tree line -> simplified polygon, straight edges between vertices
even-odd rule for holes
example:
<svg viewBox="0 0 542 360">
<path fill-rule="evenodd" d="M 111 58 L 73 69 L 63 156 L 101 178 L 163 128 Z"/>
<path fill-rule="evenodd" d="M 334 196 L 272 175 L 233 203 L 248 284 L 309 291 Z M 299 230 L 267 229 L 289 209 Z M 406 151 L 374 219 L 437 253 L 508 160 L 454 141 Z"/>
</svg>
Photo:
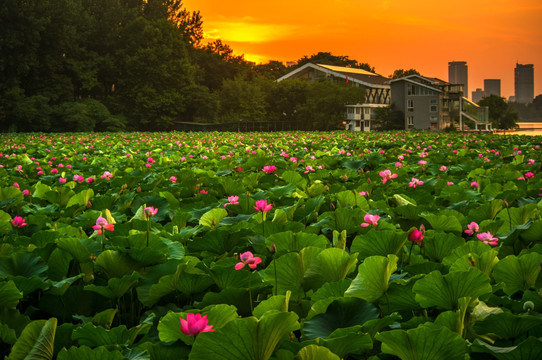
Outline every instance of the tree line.
<svg viewBox="0 0 542 360">
<path fill-rule="evenodd" d="M 334 130 L 344 118 L 344 104 L 363 101 L 363 91 L 354 87 L 345 87 L 329 82 L 273 81 L 291 70 L 278 61 L 255 65 L 234 54 L 232 49 L 220 40 L 205 43 L 203 37 L 203 20 L 199 11 L 188 11 L 179 0 L 42 0 L 38 1 L 2 0 L 0 4 L 0 130 L 5 131 L 90 131 L 169 130 L 178 122 L 216 123 L 238 121 L 300 121 L 311 124 L 309 128 L 317 130 Z M 345 56 L 335 56 L 329 53 L 320 53 L 299 59 L 298 67 L 309 61 L 333 65 L 357 67 L 375 71 L 369 64 L 360 63 Z"/>
</svg>

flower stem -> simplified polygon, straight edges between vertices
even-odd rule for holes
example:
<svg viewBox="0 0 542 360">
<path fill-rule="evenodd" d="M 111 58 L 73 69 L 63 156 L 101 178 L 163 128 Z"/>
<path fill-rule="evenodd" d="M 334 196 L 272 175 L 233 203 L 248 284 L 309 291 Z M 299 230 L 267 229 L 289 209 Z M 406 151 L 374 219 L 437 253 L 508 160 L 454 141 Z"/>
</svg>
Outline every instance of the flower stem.
<svg viewBox="0 0 542 360">
<path fill-rule="evenodd" d="M 101 228 L 101 243 L 102 251 L 104 251 L 105 243 L 105 230 L 103 226 Z"/>
<path fill-rule="evenodd" d="M 251 284 L 251 273 L 252 272 L 248 271 L 248 291 L 249 295 L 250 311 L 251 315 L 253 312 L 253 307 L 252 296 L 250 282 Z"/>
<path fill-rule="evenodd" d="M 147 230 L 146 243 L 146 247 L 150 246 L 149 245 L 150 229 L 150 218 L 148 218 L 147 223 Z"/>
<path fill-rule="evenodd" d="M 276 257 L 274 253 L 273 255 L 274 268 L 275 284 L 274 295 L 276 296 L 278 292 L 278 281 L 277 272 Z"/>
<path fill-rule="evenodd" d="M 412 242 L 409 252 L 408 263 L 410 266 L 411 255 L 414 244 L 414 242 Z"/>
</svg>

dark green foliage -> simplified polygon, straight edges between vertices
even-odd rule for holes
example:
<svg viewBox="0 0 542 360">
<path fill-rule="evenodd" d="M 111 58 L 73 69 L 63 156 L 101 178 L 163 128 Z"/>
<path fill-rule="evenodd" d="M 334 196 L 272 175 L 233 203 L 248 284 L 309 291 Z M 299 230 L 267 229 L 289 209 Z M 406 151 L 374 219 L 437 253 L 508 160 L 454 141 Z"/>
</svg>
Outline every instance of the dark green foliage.
<svg viewBox="0 0 542 360">
<path fill-rule="evenodd" d="M 519 117 L 510 104 L 507 103 L 504 98 L 495 95 L 491 95 L 483 99 L 479 103 L 480 106 L 489 106 L 489 118 L 494 128 L 503 129 L 511 129 L 517 127 L 517 121 L 519 121 Z"/>
</svg>

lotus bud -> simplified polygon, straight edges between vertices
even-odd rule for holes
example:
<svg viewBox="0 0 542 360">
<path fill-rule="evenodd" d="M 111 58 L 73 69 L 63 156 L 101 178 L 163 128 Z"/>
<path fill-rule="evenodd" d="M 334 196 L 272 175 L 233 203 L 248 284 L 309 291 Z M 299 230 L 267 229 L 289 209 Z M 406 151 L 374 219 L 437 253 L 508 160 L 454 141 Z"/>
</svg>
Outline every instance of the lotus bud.
<svg viewBox="0 0 542 360">
<path fill-rule="evenodd" d="M 523 305 L 523 310 L 527 312 L 534 310 L 534 303 L 531 301 L 526 301 Z"/>
<path fill-rule="evenodd" d="M 276 247 L 275 243 L 271 243 L 269 250 L 269 251 L 271 254 L 275 254 L 276 252 Z"/>
</svg>

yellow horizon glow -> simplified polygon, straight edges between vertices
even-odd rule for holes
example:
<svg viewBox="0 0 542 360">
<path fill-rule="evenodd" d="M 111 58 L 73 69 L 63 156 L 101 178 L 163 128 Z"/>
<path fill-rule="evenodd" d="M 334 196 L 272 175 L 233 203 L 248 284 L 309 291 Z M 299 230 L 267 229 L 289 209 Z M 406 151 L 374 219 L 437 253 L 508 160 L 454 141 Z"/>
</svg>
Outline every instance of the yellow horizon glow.
<svg viewBox="0 0 542 360">
<path fill-rule="evenodd" d="M 483 86 L 483 79 L 501 78 L 502 96 L 513 96 L 513 75 L 516 62 L 535 65 L 535 95 L 542 93 L 542 47 L 542 3 L 538 0 L 456 0 L 452 2 L 438 2 L 431 0 L 387 0 L 383 1 L 339 0 L 288 1 L 276 0 L 273 4 L 243 0 L 232 2 L 219 2 L 208 0 L 185 0 L 184 5 L 189 11 L 200 10 L 207 39 L 220 39 L 231 47 L 236 55 L 244 54 L 246 60 L 263 63 L 270 60 L 293 61 L 323 51 L 368 63 L 376 68 L 376 73 L 389 76 L 396 69 L 415 68 L 424 75 L 448 79 L 447 66 L 449 61 L 458 60 L 467 61 L 469 68 L 469 93 Z"/>
</svg>

